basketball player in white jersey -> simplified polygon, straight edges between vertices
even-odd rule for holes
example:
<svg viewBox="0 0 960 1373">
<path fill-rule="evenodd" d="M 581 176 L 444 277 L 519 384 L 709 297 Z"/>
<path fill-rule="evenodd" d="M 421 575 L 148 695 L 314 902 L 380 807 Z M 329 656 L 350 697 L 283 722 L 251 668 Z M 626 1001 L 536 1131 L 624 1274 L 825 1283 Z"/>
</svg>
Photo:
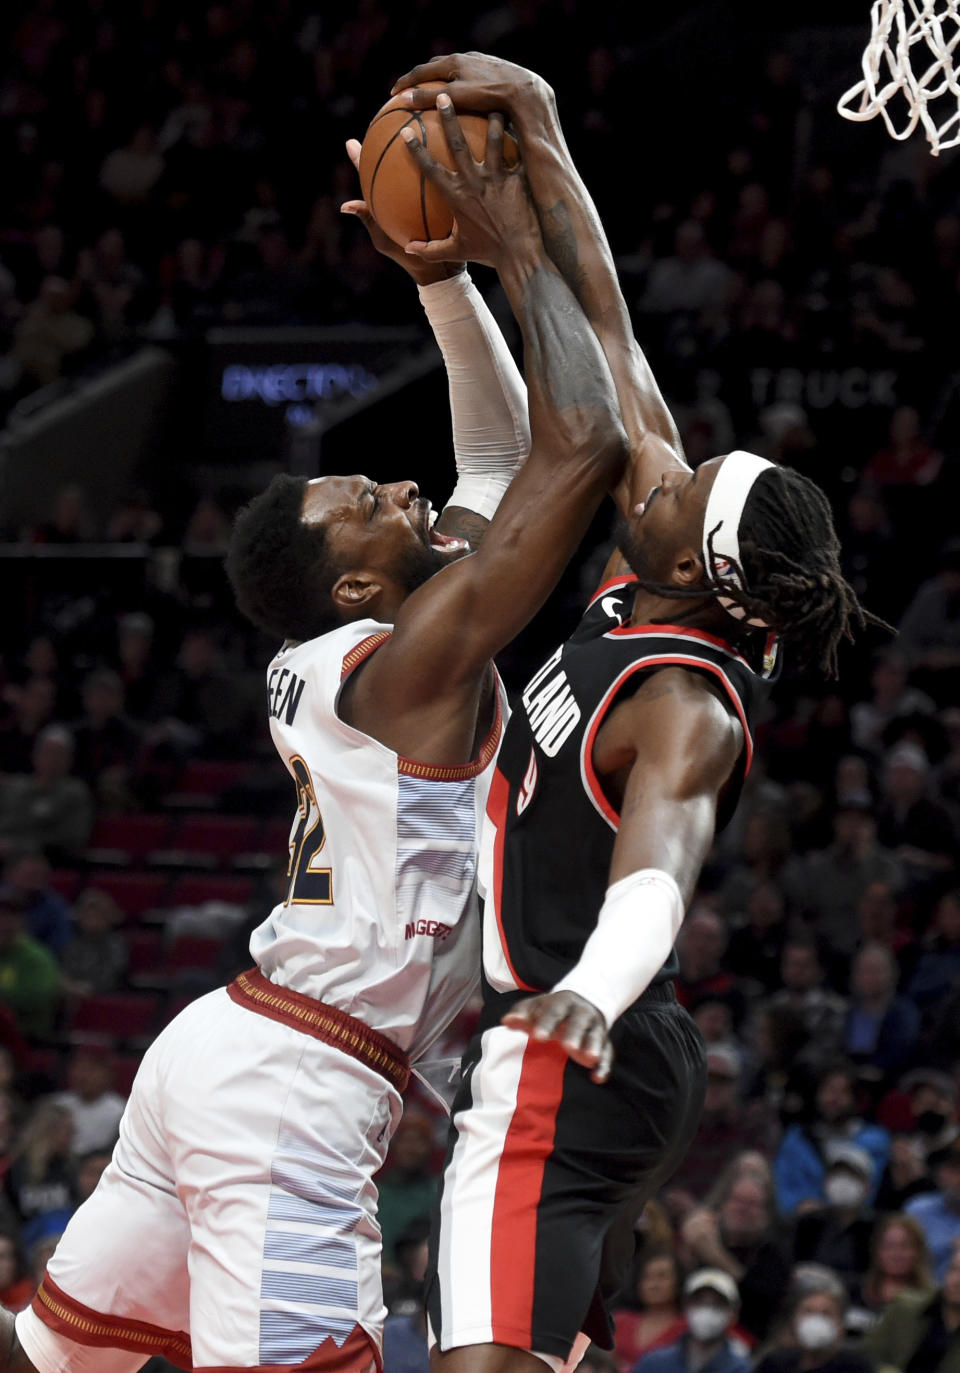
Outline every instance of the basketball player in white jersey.
<svg viewBox="0 0 960 1373">
<path fill-rule="evenodd" d="M 411 480 L 380 485 L 360 476 L 276 480 L 238 519 L 228 564 L 241 606 L 286 643 L 267 671 L 272 734 L 298 790 L 286 899 L 253 935 L 254 970 L 188 1007 L 149 1049 L 133 1088 L 113 1160 L 95 1193 L 70 1222 L 31 1308 L 4 1322 L 0 1369 L 61 1373 L 133 1373 L 154 1353 L 201 1373 L 296 1369 L 360 1373 L 378 1365 L 382 1308 L 373 1176 L 384 1160 L 409 1068 L 462 1004 L 478 973 L 478 949 L 473 882 L 477 825 L 501 728 L 502 699 L 490 661 L 543 603 L 624 461 L 625 444 L 611 376 L 583 312 L 547 255 L 522 176 L 501 167 L 502 119 L 492 117 L 486 164 L 474 165 L 451 111 L 444 114 L 459 172 L 444 178 L 459 225 L 459 251 L 496 267 L 523 334 L 531 434 L 530 457 L 508 490 L 478 551 L 463 557 L 496 502 L 497 473 L 464 477 L 434 532 L 429 507 Z M 482 320 L 478 347 L 498 350 Z"/>
</svg>

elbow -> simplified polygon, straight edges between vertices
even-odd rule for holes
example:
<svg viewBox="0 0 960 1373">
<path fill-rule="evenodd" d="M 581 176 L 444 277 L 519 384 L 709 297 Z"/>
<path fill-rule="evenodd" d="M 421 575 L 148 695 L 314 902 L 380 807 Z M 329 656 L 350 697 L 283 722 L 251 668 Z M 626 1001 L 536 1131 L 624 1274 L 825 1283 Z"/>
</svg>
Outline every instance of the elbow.
<svg viewBox="0 0 960 1373">
<path fill-rule="evenodd" d="M 630 443 L 625 429 L 618 414 L 614 416 L 607 414 L 596 416 L 591 423 L 585 440 L 584 449 L 592 468 L 600 479 L 610 486 L 619 481 L 626 467 L 630 453 Z"/>
</svg>

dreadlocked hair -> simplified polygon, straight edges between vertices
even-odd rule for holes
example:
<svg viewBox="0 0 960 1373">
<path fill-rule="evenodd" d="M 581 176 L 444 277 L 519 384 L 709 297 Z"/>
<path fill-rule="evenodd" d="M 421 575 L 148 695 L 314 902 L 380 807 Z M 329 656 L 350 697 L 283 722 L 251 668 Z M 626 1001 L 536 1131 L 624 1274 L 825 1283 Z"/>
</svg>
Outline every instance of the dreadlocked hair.
<svg viewBox="0 0 960 1373">
<path fill-rule="evenodd" d="M 303 641 L 317 636 L 339 625 L 330 595 L 338 570 L 330 564 L 326 546 L 326 532 L 323 526 L 305 524 L 301 517 L 306 480 L 279 473 L 267 488 L 240 510 L 234 522 L 226 558 L 226 569 L 240 611 L 255 625 L 275 639 Z"/>
<path fill-rule="evenodd" d="M 759 620 L 794 650 L 799 660 L 815 662 L 827 677 L 837 677 L 839 645 L 871 625 L 893 631 L 887 623 L 867 611 L 842 573 L 839 560 L 840 548 L 828 501 L 814 481 L 791 469 L 778 466 L 764 470 L 753 484 L 746 502 L 738 533 L 741 564 L 732 563 L 742 585 L 717 575 L 712 531 L 707 531 L 707 549 L 711 565 L 707 570 L 708 593 L 741 607 L 747 620 Z M 703 597 L 704 587 L 682 588 L 640 584 L 666 597 L 690 598 Z"/>
</svg>

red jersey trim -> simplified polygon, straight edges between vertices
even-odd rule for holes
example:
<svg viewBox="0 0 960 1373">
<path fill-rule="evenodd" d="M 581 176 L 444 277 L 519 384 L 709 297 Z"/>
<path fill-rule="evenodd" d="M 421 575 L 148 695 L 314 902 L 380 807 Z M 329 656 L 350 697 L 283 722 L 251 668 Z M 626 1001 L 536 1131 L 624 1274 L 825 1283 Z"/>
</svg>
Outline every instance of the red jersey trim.
<svg viewBox="0 0 960 1373">
<path fill-rule="evenodd" d="M 341 672 L 341 681 L 345 680 L 347 676 L 387 640 L 391 637 L 392 630 L 377 631 L 363 640 L 347 653 L 343 658 Z"/>
<path fill-rule="evenodd" d="M 725 641 L 719 637 L 700 630 L 684 626 L 651 623 L 644 625 L 624 625 L 607 631 L 605 636 L 627 637 L 636 635 L 659 634 L 695 639 L 720 649 L 741 663 L 752 672 L 749 662 Z"/>
<path fill-rule="evenodd" d="M 239 975 L 225 990 L 233 1001 L 249 1010 L 280 1022 L 335 1047 L 376 1071 L 401 1093 L 406 1089 L 410 1072 L 408 1057 L 385 1036 L 343 1011 L 312 998 L 270 982 L 256 967 Z"/>
<path fill-rule="evenodd" d="M 658 655 L 638 660 L 628 666 L 615 680 L 598 705 L 585 732 L 581 749 L 581 777 L 586 790 L 596 808 L 614 831 L 619 829 L 620 814 L 610 803 L 603 789 L 593 764 L 593 748 L 596 736 L 613 700 L 625 681 L 638 671 L 645 671 L 655 666 L 675 665 L 700 669 L 713 673 L 721 682 L 740 720 L 743 729 L 746 758 L 744 776 L 748 774 L 752 765 L 753 753 L 752 737 L 742 703 L 730 680 L 719 666 L 702 659 L 677 654 L 673 655 Z"/>
<path fill-rule="evenodd" d="M 635 573 L 623 573 L 618 576 L 610 578 L 599 586 L 591 597 L 586 607 L 587 611 L 605 594 L 615 587 L 620 588 L 637 583 L 638 579 Z"/>
<path fill-rule="evenodd" d="M 450 766 L 422 763 L 400 756 L 398 763 L 398 772 L 434 781 L 451 781 L 466 780 L 477 776 L 487 768 L 497 753 L 503 729 L 503 721 L 499 678 L 495 678 L 495 716 L 488 734 L 475 760 L 469 764 Z"/>
<path fill-rule="evenodd" d="M 125 1349 L 149 1356 L 160 1355 L 188 1372 L 193 1369 L 190 1339 L 186 1332 L 175 1332 L 146 1323 L 98 1312 L 76 1301 L 64 1293 L 46 1274 L 33 1300 L 32 1309 L 41 1321 L 51 1329 L 84 1346 Z"/>
<path fill-rule="evenodd" d="M 510 783 L 498 767 L 494 773 L 488 795 L 486 814 L 496 833 L 493 856 L 493 890 L 491 896 L 501 950 L 504 960 L 517 989 L 535 992 L 539 990 L 521 979 L 517 973 L 511 958 L 502 919 L 503 872 L 505 839 L 510 788 Z"/>
</svg>

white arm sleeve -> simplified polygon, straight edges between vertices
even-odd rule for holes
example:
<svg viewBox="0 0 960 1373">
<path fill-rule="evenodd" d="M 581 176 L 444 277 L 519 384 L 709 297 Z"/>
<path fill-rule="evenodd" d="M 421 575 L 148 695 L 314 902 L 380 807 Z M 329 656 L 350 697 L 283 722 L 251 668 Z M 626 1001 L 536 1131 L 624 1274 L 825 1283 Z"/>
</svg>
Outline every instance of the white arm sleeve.
<svg viewBox="0 0 960 1373">
<path fill-rule="evenodd" d="M 469 508 L 490 520 L 511 480 L 528 455 L 530 439 L 526 386 L 500 330 L 469 274 L 462 274 L 419 288 L 420 298 L 446 364 L 458 481 L 448 503 Z"/>
<path fill-rule="evenodd" d="M 573 991 L 584 997 L 603 1014 L 608 1028 L 643 992 L 667 959 L 683 919 L 684 907 L 680 891 L 674 878 L 663 870 L 648 868 L 631 873 L 609 887 L 594 930 L 586 942 L 579 961 L 552 989 Z"/>
</svg>

